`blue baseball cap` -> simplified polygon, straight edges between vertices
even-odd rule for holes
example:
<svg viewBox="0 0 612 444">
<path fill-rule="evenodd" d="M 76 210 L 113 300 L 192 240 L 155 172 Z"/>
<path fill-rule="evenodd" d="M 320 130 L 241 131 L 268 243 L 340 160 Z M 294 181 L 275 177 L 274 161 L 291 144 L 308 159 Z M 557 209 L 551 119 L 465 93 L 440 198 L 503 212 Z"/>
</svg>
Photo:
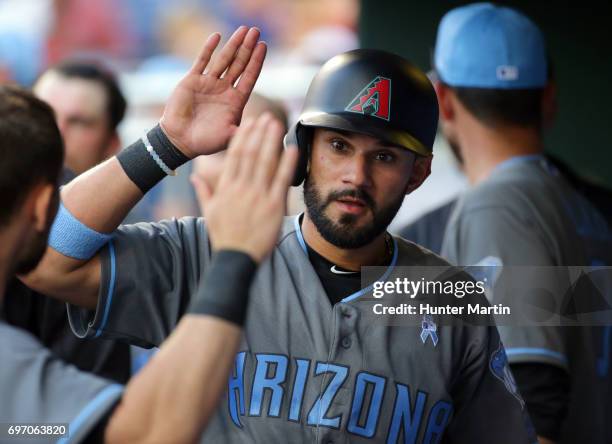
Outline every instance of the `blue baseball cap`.
<svg viewBox="0 0 612 444">
<path fill-rule="evenodd" d="M 434 68 L 439 79 L 450 86 L 499 89 L 512 89 L 543 88 L 547 83 L 547 57 L 543 35 L 536 25 L 526 16 L 511 8 L 496 6 L 490 3 L 476 3 L 454 9 L 445 14 L 439 25 L 434 55 Z"/>
</svg>

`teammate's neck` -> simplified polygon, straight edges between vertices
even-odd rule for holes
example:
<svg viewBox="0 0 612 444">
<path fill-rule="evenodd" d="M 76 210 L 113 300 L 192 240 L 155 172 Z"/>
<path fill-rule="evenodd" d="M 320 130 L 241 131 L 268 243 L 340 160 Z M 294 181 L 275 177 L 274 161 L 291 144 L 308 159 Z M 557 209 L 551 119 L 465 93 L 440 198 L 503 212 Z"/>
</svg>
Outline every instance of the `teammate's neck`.
<svg viewBox="0 0 612 444">
<path fill-rule="evenodd" d="M 0 307 L 2 307 L 7 280 L 6 279 L 6 272 L 3 267 L 4 267 L 4 263 L 0 263 Z"/>
<path fill-rule="evenodd" d="M 544 150 L 541 133 L 537 129 L 514 126 L 508 126 L 493 128 L 486 127 L 471 116 L 462 121 L 461 129 L 457 135 L 458 141 L 464 161 L 464 169 L 470 184 L 475 185 L 488 178 L 497 165 L 512 157 L 540 153 Z"/>
<path fill-rule="evenodd" d="M 4 297 L 6 286 L 14 271 L 15 262 L 15 258 L 20 256 L 20 250 L 24 244 L 24 234 L 23 223 L 19 224 L 19 218 L 13 218 L 13 221 L 0 229 L 0 306 Z"/>
<path fill-rule="evenodd" d="M 8 280 L 8 276 L 10 264 L 9 260 L 13 253 L 11 248 L 7 244 L 8 239 L 4 234 L 4 232 L 0 231 L 0 245 L 2 245 L 2 248 L 0 248 L 0 305 L 1 307 L 4 298 L 4 294 L 6 285 Z"/>
<path fill-rule="evenodd" d="M 372 242 L 364 247 L 353 249 L 342 249 L 330 243 L 323 238 L 310 218 L 305 212 L 301 226 L 302 232 L 304 239 L 308 246 L 330 262 L 346 270 L 359 271 L 362 266 L 369 266 L 382 265 L 387 257 L 387 246 L 385 240 L 385 233 L 383 233 Z"/>
</svg>

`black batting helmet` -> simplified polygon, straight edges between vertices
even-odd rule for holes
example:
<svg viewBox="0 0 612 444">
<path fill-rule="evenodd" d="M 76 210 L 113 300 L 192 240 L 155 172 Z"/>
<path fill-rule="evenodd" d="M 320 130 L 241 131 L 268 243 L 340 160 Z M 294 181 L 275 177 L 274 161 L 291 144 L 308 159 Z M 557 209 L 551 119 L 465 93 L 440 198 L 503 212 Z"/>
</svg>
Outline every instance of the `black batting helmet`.
<svg viewBox="0 0 612 444">
<path fill-rule="evenodd" d="M 321 127 L 365 134 L 401 146 L 422 156 L 430 156 L 438 124 L 438 105 L 435 92 L 432 85 L 424 73 L 401 57 L 385 51 L 368 49 L 358 49 L 335 56 L 324 64 L 311 83 L 298 121 L 289 131 L 285 138 L 285 144 L 296 143 L 301 152 L 293 184 L 298 187 L 306 176 L 310 144 L 312 140 L 312 127 Z"/>
</svg>

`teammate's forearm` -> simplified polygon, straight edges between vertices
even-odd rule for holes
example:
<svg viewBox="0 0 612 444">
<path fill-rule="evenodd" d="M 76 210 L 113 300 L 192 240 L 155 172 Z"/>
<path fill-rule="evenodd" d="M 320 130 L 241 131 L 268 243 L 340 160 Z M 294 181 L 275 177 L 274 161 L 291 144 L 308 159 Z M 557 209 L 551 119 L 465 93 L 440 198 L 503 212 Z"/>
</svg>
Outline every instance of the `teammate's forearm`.
<svg viewBox="0 0 612 444">
<path fill-rule="evenodd" d="M 19 277 L 27 286 L 45 295 L 86 309 L 95 310 L 98 300 L 99 286 L 101 273 L 100 260 L 98 255 L 88 261 L 78 261 L 67 257 L 48 247 L 45 255 L 34 272 L 27 275 Z"/>
<path fill-rule="evenodd" d="M 133 207 L 147 191 L 169 174 L 174 174 L 174 170 L 190 159 L 174 145 L 158 124 L 137 141 L 111 159 L 83 174 L 69 184 L 62 195 L 64 204 L 73 216 L 80 222 L 89 228 L 101 233 L 110 233 L 117 227 Z"/>
<path fill-rule="evenodd" d="M 72 181 L 62 189 L 62 202 L 75 218 L 88 227 L 102 233 L 110 233 L 115 230 L 133 207 L 144 196 L 139 188 L 132 182 L 123 169 L 115 156 L 79 176 Z"/>
<path fill-rule="evenodd" d="M 197 441 L 215 408 L 226 383 L 238 347 L 241 329 L 235 324 L 210 316 L 186 315 L 159 351 L 142 371 L 131 380 L 127 387 L 122 401 L 112 417 L 106 432 L 107 442 L 158 442 L 189 443 Z"/>
</svg>

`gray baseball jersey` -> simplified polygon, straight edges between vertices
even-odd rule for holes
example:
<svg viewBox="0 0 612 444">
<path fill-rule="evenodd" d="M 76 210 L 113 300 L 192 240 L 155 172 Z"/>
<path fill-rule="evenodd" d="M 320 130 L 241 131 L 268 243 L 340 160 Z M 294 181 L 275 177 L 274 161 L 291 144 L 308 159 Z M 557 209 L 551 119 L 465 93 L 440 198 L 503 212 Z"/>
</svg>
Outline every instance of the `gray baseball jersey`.
<svg viewBox="0 0 612 444">
<path fill-rule="evenodd" d="M 538 155 L 513 158 L 498 166 L 488 179 L 466 192 L 457 204 L 448 224 L 441 254 L 454 264 L 463 265 L 483 264 L 551 266 L 611 265 L 612 233 L 606 222 L 588 201 L 574 190 L 551 164 Z M 534 362 L 550 364 L 569 370 L 572 378 L 572 389 L 569 414 L 564 433 L 565 442 L 604 442 L 606 394 L 609 390 L 610 327 L 585 328 L 565 328 L 550 326 L 536 327 L 498 327 L 511 364 Z"/>
<path fill-rule="evenodd" d="M 251 288 L 250 303 L 243 339 L 225 397 L 203 437 L 206 442 L 259 443 L 347 442 L 408 443 L 465 442 L 476 443 L 512 443 L 533 442 L 533 433 L 507 364 L 505 352 L 494 327 L 438 326 L 435 338 L 422 337 L 423 330 L 419 327 L 374 325 L 364 321 L 366 315 L 358 302 L 370 293 L 370 288 L 362 289 L 332 307 L 309 261 L 297 218 L 287 218 L 276 248 L 259 269 Z M 156 346 L 168 335 L 187 306 L 210 260 L 210 248 L 203 219 L 185 218 L 178 220 L 119 227 L 113 241 L 102 250 L 102 277 L 98 306 L 95 313 L 69 306 L 70 321 L 77 335 L 123 338 L 140 345 Z M 435 255 L 401 239 L 395 239 L 393 260 L 386 273 L 391 280 L 398 265 L 443 266 L 448 264 Z"/>
<path fill-rule="evenodd" d="M 42 442 L 78 443 L 83 441 L 102 418 L 106 416 L 118 401 L 123 391 L 124 387 L 80 370 L 54 357 L 49 350 L 43 347 L 37 339 L 28 332 L 0 321 L 0 351 L 2 355 L 0 367 L 1 394 L 0 411 L 0 424 L 17 423 L 68 423 L 69 436 L 61 439 L 56 438 L 48 440 L 31 438 L 21 441 L 7 435 L 0 437 L 0 442 Z"/>
</svg>

